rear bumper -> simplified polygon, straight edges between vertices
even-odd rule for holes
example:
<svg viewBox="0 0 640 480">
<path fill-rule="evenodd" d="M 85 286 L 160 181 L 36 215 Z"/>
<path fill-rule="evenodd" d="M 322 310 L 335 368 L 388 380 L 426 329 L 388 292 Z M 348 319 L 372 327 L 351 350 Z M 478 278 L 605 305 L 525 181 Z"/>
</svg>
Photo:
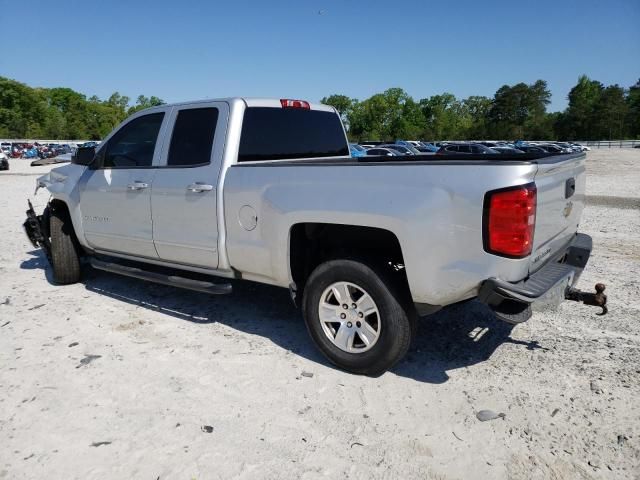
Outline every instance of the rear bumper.
<svg viewBox="0 0 640 480">
<path fill-rule="evenodd" d="M 592 238 L 585 234 L 577 234 L 557 258 L 556 261 L 550 262 L 524 280 L 514 283 L 509 282 L 496 278 L 490 278 L 483 282 L 479 290 L 478 299 L 492 308 L 501 319 L 514 323 L 519 323 L 528 319 L 531 315 L 530 304 L 544 296 L 550 291 L 559 289 L 563 290 L 574 285 L 578 280 L 589 259 L 592 249 Z"/>
</svg>

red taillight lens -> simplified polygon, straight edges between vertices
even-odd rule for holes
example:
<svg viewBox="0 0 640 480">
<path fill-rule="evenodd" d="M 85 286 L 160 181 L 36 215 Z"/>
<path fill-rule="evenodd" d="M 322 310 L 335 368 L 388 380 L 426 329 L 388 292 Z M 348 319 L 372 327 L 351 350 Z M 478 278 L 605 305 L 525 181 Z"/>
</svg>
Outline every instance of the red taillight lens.
<svg viewBox="0 0 640 480">
<path fill-rule="evenodd" d="M 293 108 L 310 109 L 310 105 L 309 102 L 302 100 L 285 99 L 281 99 L 280 101 L 282 108 Z"/>
<path fill-rule="evenodd" d="M 521 258 L 530 254 L 532 250 L 536 211 L 536 200 L 537 192 L 534 183 L 514 188 L 486 193 L 484 220 L 485 224 L 484 235 L 485 249 L 490 253 L 515 258 Z"/>
</svg>

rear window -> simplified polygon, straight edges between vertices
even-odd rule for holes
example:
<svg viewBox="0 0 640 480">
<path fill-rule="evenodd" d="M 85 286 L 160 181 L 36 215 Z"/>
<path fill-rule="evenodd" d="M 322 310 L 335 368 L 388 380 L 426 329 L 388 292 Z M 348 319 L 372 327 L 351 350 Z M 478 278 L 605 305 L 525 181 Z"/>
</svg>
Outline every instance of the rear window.
<svg viewBox="0 0 640 480">
<path fill-rule="evenodd" d="M 245 110 L 238 158 L 239 162 L 283 159 L 346 156 L 350 155 L 343 128 L 338 115 L 332 112 L 288 108 L 250 107 Z"/>
<path fill-rule="evenodd" d="M 168 166 L 182 166 L 203 165 L 210 162 L 211 153 L 218 116 L 218 108 L 199 108 L 195 109 L 186 109 L 179 111 L 173 131 L 167 162 Z"/>
</svg>

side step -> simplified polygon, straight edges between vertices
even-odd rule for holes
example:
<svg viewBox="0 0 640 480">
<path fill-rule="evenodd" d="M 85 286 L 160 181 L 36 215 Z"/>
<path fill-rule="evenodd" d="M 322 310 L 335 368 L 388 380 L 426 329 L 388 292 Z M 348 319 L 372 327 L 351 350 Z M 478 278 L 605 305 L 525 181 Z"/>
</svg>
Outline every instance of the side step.
<svg viewBox="0 0 640 480">
<path fill-rule="evenodd" d="M 95 258 L 91 258 L 90 263 L 93 268 L 113 273 L 157 283 L 216 295 L 225 294 L 229 294 L 233 291 L 231 283 L 216 284 L 209 282 L 191 279 L 178 276 L 169 275 L 143 270 L 139 268 L 127 266 L 115 263 L 102 261 Z"/>
</svg>

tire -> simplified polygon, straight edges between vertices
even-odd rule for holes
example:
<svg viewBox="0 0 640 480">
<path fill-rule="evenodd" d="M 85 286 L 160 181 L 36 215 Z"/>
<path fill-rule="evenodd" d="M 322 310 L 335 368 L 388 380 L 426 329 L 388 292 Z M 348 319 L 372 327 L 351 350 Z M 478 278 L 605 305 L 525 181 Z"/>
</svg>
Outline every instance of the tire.
<svg viewBox="0 0 640 480">
<path fill-rule="evenodd" d="M 53 279 L 55 283 L 63 285 L 77 283 L 80 279 L 80 269 L 79 246 L 74 233 L 71 220 L 66 212 L 59 209 L 51 209 L 50 213 L 49 222 L 51 249 L 51 263 L 53 271 Z"/>
<path fill-rule="evenodd" d="M 318 266 L 311 274 L 305 287 L 303 301 L 303 314 L 307 328 L 315 344 L 328 360 L 340 368 L 353 373 L 374 376 L 380 375 L 392 367 L 405 356 L 410 346 L 415 326 L 415 318 L 407 304 L 402 285 L 381 269 L 354 259 L 330 260 Z M 345 298 L 354 300 L 346 310 L 334 291 L 343 292 L 346 286 Z M 374 302 L 373 308 L 365 295 Z M 341 334 L 346 325 L 348 333 Z M 339 307 L 334 310 L 335 302 Z M 368 342 L 365 337 L 370 337 Z"/>
</svg>

